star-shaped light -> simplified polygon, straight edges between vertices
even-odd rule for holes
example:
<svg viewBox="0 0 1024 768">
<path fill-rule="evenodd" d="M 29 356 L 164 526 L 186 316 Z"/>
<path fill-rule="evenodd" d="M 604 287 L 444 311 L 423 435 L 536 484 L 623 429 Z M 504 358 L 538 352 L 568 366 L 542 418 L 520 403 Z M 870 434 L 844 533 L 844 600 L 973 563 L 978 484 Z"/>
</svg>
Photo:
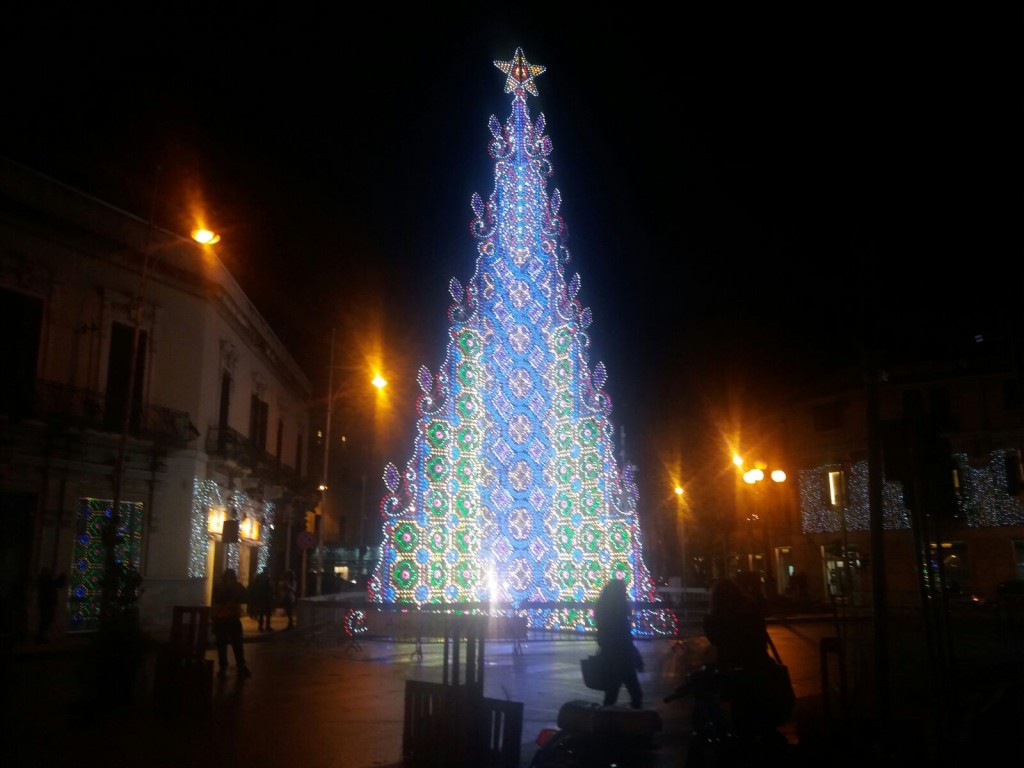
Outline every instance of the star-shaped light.
<svg viewBox="0 0 1024 768">
<path fill-rule="evenodd" d="M 512 61 L 494 61 L 495 66 L 507 75 L 505 86 L 505 93 L 516 93 L 519 98 L 523 98 L 522 93 L 523 88 L 532 95 L 537 96 L 538 92 L 534 78 L 546 71 L 546 67 L 538 65 L 532 65 L 527 62 L 521 48 L 517 48 Z"/>
</svg>

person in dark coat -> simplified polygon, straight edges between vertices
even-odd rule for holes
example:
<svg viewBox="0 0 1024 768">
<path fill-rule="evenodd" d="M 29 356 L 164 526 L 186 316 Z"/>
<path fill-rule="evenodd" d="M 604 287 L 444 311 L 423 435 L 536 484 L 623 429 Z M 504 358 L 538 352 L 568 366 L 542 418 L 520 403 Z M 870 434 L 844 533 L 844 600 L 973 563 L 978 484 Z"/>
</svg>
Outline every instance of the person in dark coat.
<svg viewBox="0 0 1024 768">
<path fill-rule="evenodd" d="M 738 732 L 749 732 L 762 729 L 758 709 L 767 668 L 774 663 L 768 652 L 768 634 L 765 619 L 755 599 L 731 579 L 720 579 L 713 584 L 709 593 L 708 611 L 703 620 L 704 633 L 715 650 L 715 662 L 723 676 L 722 695 L 729 703 L 734 725 Z"/>
<path fill-rule="evenodd" d="M 294 611 L 296 603 L 296 591 L 297 589 L 293 572 L 287 569 L 282 576 L 278 585 L 278 598 L 287 618 L 287 629 L 292 629 L 294 626 Z"/>
<path fill-rule="evenodd" d="M 241 624 L 242 606 L 248 600 L 246 587 L 237 580 L 235 569 L 226 568 L 219 582 L 213 587 L 211 612 L 212 622 L 219 662 L 219 677 L 226 678 L 228 674 L 228 645 L 232 648 L 238 676 L 242 678 L 250 677 L 251 673 L 245 661 L 242 622 Z"/>
<path fill-rule="evenodd" d="M 250 589 L 251 594 L 252 610 L 258 623 L 259 632 L 272 631 L 271 618 L 275 609 L 275 591 L 273 582 L 266 570 L 261 570 L 257 575 Z"/>
<path fill-rule="evenodd" d="M 605 661 L 608 674 L 608 686 L 604 692 L 603 705 L 614 705 L 617 701 L 620 687 L 624 684 L 631 698 L 630 706 L 635 709 L 642 709 L 642 692 L 637 673 L 643 670 L 642 658 L 632 640 L 631 618 L 626 585 L 624 580 L 614 578 L 603 587 L 594 609 L 597 634 L 596 639 L 599 649 L 599 656 Z"/>
</svg>

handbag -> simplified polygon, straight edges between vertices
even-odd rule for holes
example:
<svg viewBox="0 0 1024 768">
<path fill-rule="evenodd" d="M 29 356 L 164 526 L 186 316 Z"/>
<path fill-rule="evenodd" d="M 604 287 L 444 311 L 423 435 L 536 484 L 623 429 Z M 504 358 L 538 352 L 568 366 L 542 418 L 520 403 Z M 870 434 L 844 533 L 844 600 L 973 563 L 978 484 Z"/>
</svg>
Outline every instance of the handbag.
<svg viewBox="0 0 1024 768">
<path fill-rule="evenodd" d="M 769 636 L 768 644 L 774 658 L 770 660 L 765 669 L 762 684 L 759 688 L 759 709 L 765 719 L 773 728 L 790 720 L 794 713 L 796 698 L 788 668 L 783 662 L 773 642 Z"/>
<path fill-rule="evenodd" d="M 585 686 L 590 689 L 604 691 L 608 686 L 609 671 L 608 666 L 600 655 L 592 655 L 585 658 L 581 659 L 580 664 Z"/>
</svg>

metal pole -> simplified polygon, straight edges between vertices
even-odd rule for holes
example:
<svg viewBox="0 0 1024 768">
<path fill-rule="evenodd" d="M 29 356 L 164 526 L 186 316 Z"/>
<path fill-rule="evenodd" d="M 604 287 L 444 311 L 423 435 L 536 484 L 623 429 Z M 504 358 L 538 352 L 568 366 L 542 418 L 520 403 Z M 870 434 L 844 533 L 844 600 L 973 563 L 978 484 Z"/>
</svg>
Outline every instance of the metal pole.
<svg viewBox="0 0 1024 768">
<path fill-rule="evenodd" d="M 681 598 L 681 606 L 684 616 L 686 615 L 687 603 L 687 570 L 686 547 L 686 529 L 683 510 L 682 495 L 678 495 L 679 513 L 680 538 L 682 561 L 681 584 L 682 591 Z"/>
<path fill-rule="evenodd" d="M 320 518 L 317 522 L 317 561 L 316 594 L 322 595 L 323 571 L 323 526 L 327 506 L 328 484 L 328 474 L 334 392 L 333 391 L 333 382 L 335 334 L 335 329 L 332 328 L 331 337 L 326 423 L 324 437 L 323 464 L 322 471 L 320 509 Z"/>
<path fill-rule="evenodd" d="M 290 559 L 291 559 L 293 522 L 289 516 L 286 531 L 286 540 L 288 545 L 285 548 L 285 565 L 284 567 L 286 571 L 291 569 Z"/>
<path fill-rule="evenodd" d="M 104 579 L 101 592 L 101 622 L 113 619 L 120 575 L 116 552 L 119 534 L 123 482 L 126 469 L 128 436 L 131 426 L 136 383 L 142 320 L 142 307 L 149 277 L 151 257 L 151 241 L 157 194 L 157 180 L 154 180 L 150 209 L 143 242 L 143 263 L 138 285 L 131 306 L 133 330 L 126 395 L 113 477 L 113 497 L 110 517 L 102 533 L 102 539 L 105 549 Z M 158 165 L 156 172 L 161 170 Z"/>
<path fill-rule="evenodd" d="M 366 548 L 365 543 L 365 502 L 366 476 L 364 472 L 361 476 L 360 513 L 360 528 L 358 558 L 358 569 L 360 578 L 363 574 L 364 562 Z"/>
<path fill-rule="evenodd" d="M 868 372 L 867 410 L 866 414 L 868 437 L 869 462 L 868 483 L 871 554 L 872 593 L 874 632 L 874 669 L 876 718 L 884 725 L 889 724 L 890 710 L 890 677 L 888 603 L 885 549 L 883 502 L 884 449 L 881 436 L 879 393 L 881 375 L 875 364 L 873 352 Z"/>
</svg>

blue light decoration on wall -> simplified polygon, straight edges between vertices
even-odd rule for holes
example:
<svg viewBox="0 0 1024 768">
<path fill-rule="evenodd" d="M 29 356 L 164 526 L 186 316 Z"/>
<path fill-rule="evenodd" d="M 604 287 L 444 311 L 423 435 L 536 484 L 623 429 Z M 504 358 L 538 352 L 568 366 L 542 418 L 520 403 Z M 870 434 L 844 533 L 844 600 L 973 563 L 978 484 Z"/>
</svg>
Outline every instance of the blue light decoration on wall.
<svg viewBox="0 0 1024 768">
<path fill-rule="evenodd" d="M 106 546 L 103 542 L 103 534 L 112 516 L 113 501 L 105 499 L 80 498 L 76 515 L 76 527 L 69 587 L 70 632 L 93 631 L 99 627 L 103 598 L 103 584 L 106 571 Z M 121 502 L 114 556 L 115 564 L 129 572 L 139 573 L 141 560 L 144 505 L 138 502 Z"/>
<path fill-rule="evenodd" d="M 610 578 L 624 578 L 636 607 L 633 626 L 637 634 L 674 634 L 676 617 L 661 604 L 644 561 L 632 464 L 620 469 L 615 455 L 605 366 L 588 364 L 590 311 L 578 302 L 579 274 L 566 281 L 563 269 L 571 257 L 564 245 L 559 190 L 547 195 L 551 148 L 543 114 L 533 123 L 526 102 L 527 94 L 537 96 L 536 79 L 546 68 L 528 63 L 519 48 L 511 61 L 494 63 L 506 75 L 505 92 L 512 95 L 512 113 L 504 125 L 491 116 L 489 152 L 494 161 L 495 188 L 487 202 L 473 194 L 471 231 L 478 241 L 475 273 L 467 285 L 450 280 L 449 338 L 445 360 L 436 376 L 423 366 L 418 373 L 417 433 L 413 455 L 402 474 L 392 463 L 385 468 L 382 555 L 368 586 L 372 602 L 399 604 L 444 604 L 495 611 L 503 607 L 525 613 L 531 627 L 585 631 L 594 628 L 590 604 Z"/>
</svg>

